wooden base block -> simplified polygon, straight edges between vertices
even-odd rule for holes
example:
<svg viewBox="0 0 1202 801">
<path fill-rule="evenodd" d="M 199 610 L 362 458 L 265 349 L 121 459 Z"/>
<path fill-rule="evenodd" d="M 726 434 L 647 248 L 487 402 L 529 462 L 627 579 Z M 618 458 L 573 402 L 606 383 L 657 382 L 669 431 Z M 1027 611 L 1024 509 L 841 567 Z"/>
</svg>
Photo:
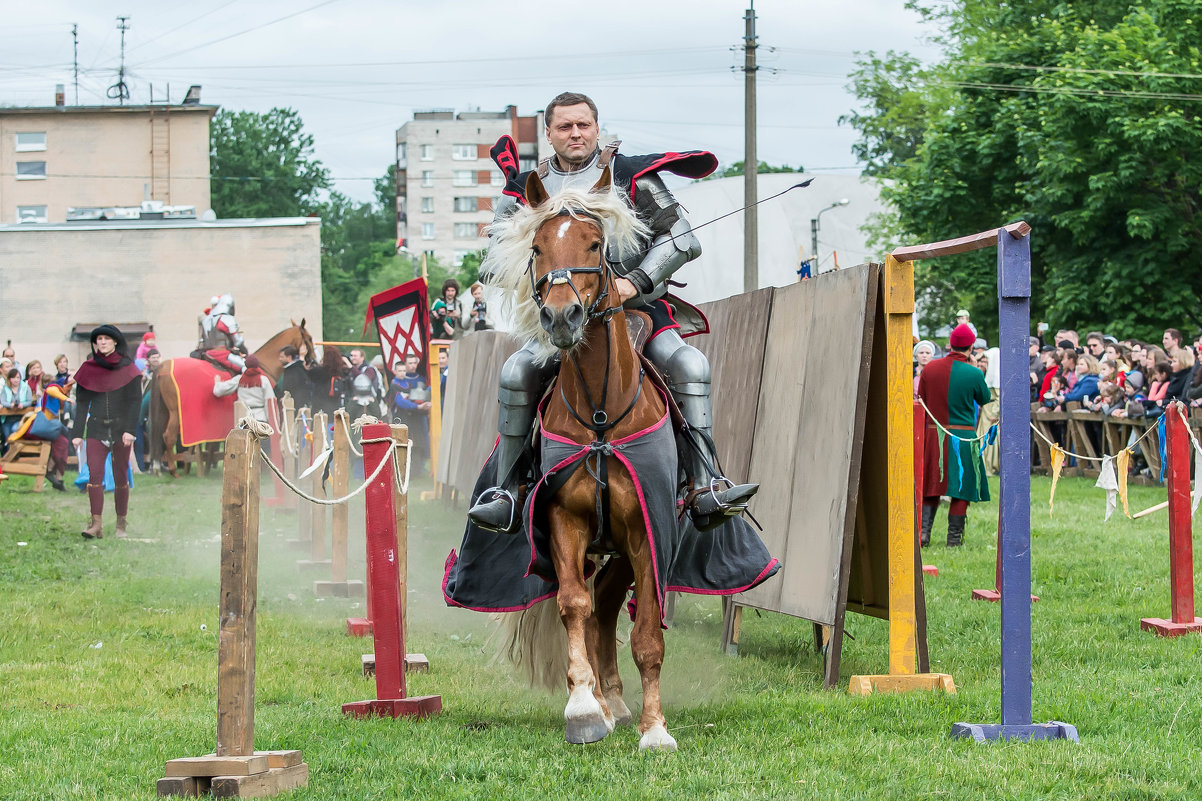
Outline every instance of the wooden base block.
<svg viewBox="0 0 1202 801">
<path fill-rule="evenodd" d="M 318 597 L 337 597 L 354 598 L 365 597 L 365 586 L 363 581 L 352 580 L 343 582 L 329 581 L 314 581 L 314 594 Z"/>
<path fill-rule="evenodd" d="M 1044 724 L 1013 725 L 954 723 L 949 736 L 955 739 L 971 739 L 979 743 L 996 740 L 1068 740 L 1074 742 L 1080 742 L 1075 725 L 1054 721 Z"/>
<path fill-rule="evenodd" d="M 1145 618 L 1141 620 L 1141 629 L 1145 631 L 1151 631 L 1162 637 L 1173 637 L 1180 636 L 1190 633 L 1197 633 L 1202 632 L 1202 618 L 1195 617 L 1193 623 L 1187 622 L 1177 623 L 1168 619 Z"/>
<path fill-rule="evenodd" d="M 385 716 L 394 718 L 411 716 L 421 718 L 439 714 L 442 710 L 441 696 L 419 696 L 401 699 L 366 700 L 342 705 L 343 714 L 356 717 Z"/>
<path fill-rule="evenodd" d="M 422 502 L 426 502 L 434 500 L 437 498 L 437 493 L 432 490 L 422 490 L 419 495 L 419 500 Z"/>
<path fill-rule="evenodd" d="M 1001 595 L 999 591 L 990 589 L 973 590 L 971 596 L 972 600 L 979 600 L 996 603 L 1001 601 Z M 1040 600 L 1038 596 L 1032 595 L 1030 597 L 1032 602 L 1037 602 Z"/>
<path fill-rule="evenodd" d="M 296 570 L 299 573 L 321 570 L 329 571 L 331 567 L 331 560 L 297 560 L 296 565 Z"/>
<path fill-rule="evenodd" d="M 406 673 L 429 673 L 429 662 L 425 655 L 420 653 L 406 655 L 404 668 Z M 364 677 L 372 677 L 375 673 L 375 659 L 374 654 L 362 654 L 362 669 Z"/>
<path fill-rule="evenodd" d="M 312 541 L 309 539 L 288 539 L 286 542 L 289 548 L 302 551 L 308 551 L 312 546 Z"/>
<path fill-rule="evenodd" d="M 214 798 L 244 798 L 269 796 L 308 785 L 309 775 L 308 765 L 302 762 L 298 765 L 284 768 L 272 768 L 263 773 L 247 776 L 220 776 L 211 778 L 210 792 Z"/>
<path fill-rule="evenodd" d="M 929 565 L 925 564 L 921 566 L 924 574 L 929 576 L 938 577 L 939 573 L 938 567 L 934 565 Z"/>
<path fill-rule="evenodd" d="M 347 633 L 349 636 L 362 637 L 370 636 L 373 632 L 372 621 L 365 618 L 348 618 L 346 622 L 347 628 Z"/>
<path fill-rule="evenodd" d="M 851 695 L 868 695 L 874 692 L 891 693 L 929 690 L 939 690 L 954 694 L 956 690 L 952 676 L 946 674 L 929 673 L 909 675 L 867 675 L 851 677 L 848 690 Z"/>
<path fill-rule="evenodd" d="M 214 798 L 237 797 L 263 797 L 308 785 L 308 768 L 299 750 L 261 751 L 249 756 L 219 757 L 211 754 L 203 757 L 179 759 L 166 762 L 167 776 L 157 781 L 158 796 L 198 797 L 211 794 Z M 230 768 L 226 773 L 210 773 L 221 768 Z M 189 774 L 179 774 L 185 770 L 196 771 Z"/>
<path fill-rule="evenodd" d="M 166 777 L 204 777 L 238 775 L 249 775 L 266 771 L 269 767 L 267 755 L 256 752 L 255 754 L 243 756 L 218 756 L 211 754 L 200 757 L 175 759 L 166 762 Z"/>
</svg>

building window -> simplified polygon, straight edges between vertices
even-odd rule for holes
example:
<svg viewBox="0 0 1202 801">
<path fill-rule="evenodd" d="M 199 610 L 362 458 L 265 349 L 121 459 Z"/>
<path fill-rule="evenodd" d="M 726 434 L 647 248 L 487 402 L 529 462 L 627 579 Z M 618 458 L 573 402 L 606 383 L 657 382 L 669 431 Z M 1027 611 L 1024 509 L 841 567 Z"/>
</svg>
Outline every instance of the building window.
<svg viewBox="0 0 1202 801">
<path fill-rule="evenodd" d="M 453 178 L 452 185 L 456 187 L 466 187 L 475 185 L 475 177 L 473 171 L 469 170 L 457 170 L 453 172 Z"/>
<path fill-rule="evenodd" d="M 454 199 L 454 212 L 473 212 L 477 211 L 477 199 L 473 196 L 456 196 Z"/>
<path fill-rule="evenodd" d="M 424 170 L 421 174 L 421 187 L 434 187 L 434 173 L 430 170 Z"/>
<path fill-rule="evenodd" d="M 491 170 L 491 185 L 495 187 L 498 186 L 504 186 L 506 182 L 503 174 L 498 170 Z"/>
<path fill-rule="evenodd" d="M 17 206 L 17 223 L 44 223 L 48 222 L 47 206 L 43 205 L 38 205 L 34 206 Z"/>
<path fill-rule="evenodd" d="M 46 150 L 46 132 L 17 132 L 15 135 L 15 150 L 19 152 L 42 151 Z"/>
<path fill-rule="evenodd" d="M 431 240 L 435 238 L 435 227 L 434 223 L 422 223 L 422 238 L 425 240 Z"/>
<path fill-rule="evenodd" d="M 422 161 L 430 161 L 434 159 L 433 146 L 432 144 L 424 144 L 420 146 L 420 157 Z"/>
<path fill-rule="evenodd" d="M 454 238 L 459 239 L 474 239 L 478 237 L 478 224 L 474 222 L 458 223 L 454 223 L 453 234 Z"/>
<path fill-rule="evenodd" d="M 402 142 L 397 144 L 396 155 L 398 165 L 402 166 L 407 162 L 406 149 L 406 144 Z"/>
<path fill-rule="evenodd" d="M 477 156 L 477 147 L 473 144 L 454 144 L 451 157 L 455 160 L 476 160 Z"/>
<path fill-rule="evenodd" d="M 46 179 L 46 161 L 16 162 L 16 176 L 17 180 Z"/>
<path fill-rule="evenodd" d="M 519 168 L 521 172 L 525 172 L 533 170 L 538 166 L 538 159 L 535 157 L 519 157 Z"/>
<path fill-rule="evenodd" d="M 453 266 L 459 267 L 462 266 L 464 259 L 471 251 L 465 250 L 453 250 Z"/>
<path fill-rule="evenodd" d="M 432 213 L 435 211 L 434 204 L 434 197 L 428 196 L 423 196 L 421 199 L 421 211 L 424 213 Z"/>
</svg>

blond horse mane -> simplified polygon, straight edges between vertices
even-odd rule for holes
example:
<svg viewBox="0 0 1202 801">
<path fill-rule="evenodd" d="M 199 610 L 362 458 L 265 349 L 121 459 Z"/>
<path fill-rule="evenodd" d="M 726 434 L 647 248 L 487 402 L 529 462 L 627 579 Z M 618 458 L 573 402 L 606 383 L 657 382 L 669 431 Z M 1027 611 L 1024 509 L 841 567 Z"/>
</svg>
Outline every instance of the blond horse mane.
<svg viewBox="0 0 1202 801">
<path fill-rule="evenodd" d="M 611 189 L 589 192 L 567 189 L 535 207 L 521 206 L 512 214 L 493 223 L 488 230 L 492 241 L 480 271 L 492 274 L 491 282 L 505 291 L 504 305 L 515 321 L 513 336 L 523 342 L 533 340 L 538 344 L 538 360 L 543 364 L 557 352 L 538 320 L 538 309 L 531 296 L 531 282 L 527 271 L 534 237 L 544 222 L 566 213 L 574 219 L 600 225 L 608 256 L 620 260 L 642 249 L 650 232 L 620 195 Z"/>
</svg>

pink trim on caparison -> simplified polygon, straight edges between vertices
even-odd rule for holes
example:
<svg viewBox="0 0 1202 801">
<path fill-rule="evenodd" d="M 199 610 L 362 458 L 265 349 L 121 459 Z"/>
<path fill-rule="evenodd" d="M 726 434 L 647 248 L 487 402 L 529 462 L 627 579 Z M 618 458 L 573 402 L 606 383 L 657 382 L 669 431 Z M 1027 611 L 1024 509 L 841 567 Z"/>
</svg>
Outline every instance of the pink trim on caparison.
<svg viewBox="0 0 1202 801">
<path fill-rule="evenodd" d="M 652 559 L 657 601 L 659 606 L 661 625 L 663 621 L 664 600 L 660 589 L 661 583 L 659 577 L 658 561 L 656 555 L 656 546 L 654 533 L 652 529 L 649 514 L 642 487 L 637 474 L 631 462 L 618 451 L 613 454 L 622 462 L 630 476 L 635 487 L 643 519 Z"/>
<path fill-rule="evenodd" d="M 742 587 L 726 590 L 701 589 L 678 585 L 668 586 L 668 591 L 705 595 L 726 596 L 736 594 L 750 589 L 765 581 L 773 567 L 779 565 L 779 560 L 773 557 L 768 564 L 753 581 Z"/>
</svg>

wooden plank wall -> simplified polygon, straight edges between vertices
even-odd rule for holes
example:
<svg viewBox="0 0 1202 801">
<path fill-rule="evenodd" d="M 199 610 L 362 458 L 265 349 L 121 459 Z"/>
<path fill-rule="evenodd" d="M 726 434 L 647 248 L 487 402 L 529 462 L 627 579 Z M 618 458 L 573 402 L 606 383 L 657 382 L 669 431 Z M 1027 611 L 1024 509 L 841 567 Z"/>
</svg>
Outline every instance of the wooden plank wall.
<svg viewBox="0 0 1202 801">
<path fill-rule="evenodd" d="M 829 625 L 835 622 L 845 534 L 855 515 L 848 502 L 854 497 L 859 475 L 852 475 L 853 453 L 857 446 L 856 406 L 861 392 L 861 354 L 867 325 L 869 290 L 877 285 L 870 277 L 871 266 L 864 266 L 823 274 L 805 282 L 778 289 L 773 295 L 748 477 L 762 485 L 750 509 L 763 526 L 762 536 L 771 553 L 782 560 L 785 568 L 775 578 L 736 598 L 739 603 L 788 614 Z"/>
<path fill-rule="evenodd" d="M 710 362 L 712 379 L 711 395 L 714 413 L 714 437 L 725 474 L 735 482 L 753 481 L 748 472 L 751 453 L 750 444 L 754 433 L 764 358 L 774 287 L 700 305 L 710 324 L 710 334 L 688 338 L 687 342 L 705 353 Z"/>
<path fill-rule="evenodd" d="M 438 473 L 438 480 L 451 486 L 466 496 L 470 494 L 482 466 L 492 449 L 497 435 L 497 390 L 500 372 L 505 360 L 519 348 L 520 344 L 503 332 L 481 331 L 456 341 L 450 348 L 450 365 Z"/>
</svg>

